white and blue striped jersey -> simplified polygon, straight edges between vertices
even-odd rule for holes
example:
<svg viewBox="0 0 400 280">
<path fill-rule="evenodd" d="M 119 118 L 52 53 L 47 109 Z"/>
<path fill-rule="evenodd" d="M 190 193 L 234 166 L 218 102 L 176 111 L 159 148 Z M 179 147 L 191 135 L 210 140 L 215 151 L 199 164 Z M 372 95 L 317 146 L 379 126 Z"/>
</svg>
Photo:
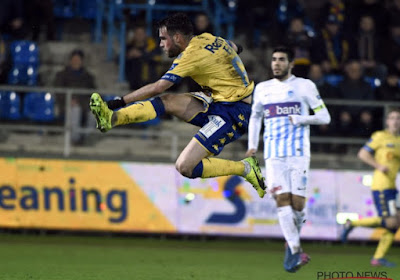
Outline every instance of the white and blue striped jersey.
<svg viewBox="0 0 400 280">
<path fill-rule="evenodd" d="M 264 119 L 264 159 L 281 157 L 302 156 L 310 156 L 310 147 L 309 124 L 328 124 L 330 121 L 330 116 L 323 102 L 315 85 L 311 80 L 297 77 L 291 75 L 288 79 L 281 81 L 277 79 L 273 79 L 259 83 L 255 89 L 249 127 L 249 143 L 248 148 L 257 150 L 261 125 L 261 119 Z M 315 115 L 309 116 L 309 108 L 314 110 Z M 291 115 L 292 121 L 288 117 Z"/>
</svg>

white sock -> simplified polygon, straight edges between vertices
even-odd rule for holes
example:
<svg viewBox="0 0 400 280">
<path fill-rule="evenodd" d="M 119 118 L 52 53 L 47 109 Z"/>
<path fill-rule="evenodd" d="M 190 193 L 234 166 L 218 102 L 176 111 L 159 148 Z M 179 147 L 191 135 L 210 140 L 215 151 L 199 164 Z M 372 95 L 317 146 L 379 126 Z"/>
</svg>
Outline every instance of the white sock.
<svg viewBox="0 0 400 280">
<path fill-rule="evenodd" d="M 293 210 L 295 218 L 296 224 L 296 226 L 298 230 L 299 234 L 300 234 L 301 229 L 304 224 L 306 220 L 305 218 L 306 212 L 305 214 L 305 209 L 301 210 L 303 211 L 299 211 Z"/>
<path fill-rule="evenodd" d="M 284 236 L 291 250 L 292 254 L 294 254 L 300 251 L 300 238 L 298 229 L 296 225 L 296 219 L 294 213 L 294 212 L 291 206 L 285 206 L 281 207 L 278 207 L 277 210 L 279 222 Z"/>
</svg>

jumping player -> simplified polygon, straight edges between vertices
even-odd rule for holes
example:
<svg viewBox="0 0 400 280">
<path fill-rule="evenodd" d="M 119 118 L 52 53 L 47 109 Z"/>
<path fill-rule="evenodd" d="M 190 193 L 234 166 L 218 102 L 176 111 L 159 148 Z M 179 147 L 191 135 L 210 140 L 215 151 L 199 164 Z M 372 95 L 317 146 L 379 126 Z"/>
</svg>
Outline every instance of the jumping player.
<svg viewBox="0 0 400 280">
<path fill-rule="evenodd" d="M 167 113 L 175 116 L 186 122 L 202 127 L 181 153 L 176 162 L 176 169 L 184 176 L 191 178 L 205 178 L 229 175 L 238 175 L 243 177 L 252 184 L 262 199 L 265 193 L 265 187 L 258 161 L 255 157 L 248 157 L 241 161 L 233 161 L 211 157 L 218 155 L 226 145 L 234 141 L 247 132 L 254 86 L 254 82 L 249 80 L 244 66 L 238 55 L 242 48 L 232 42 L 208 33 L 193 36 L 193 26 L 186 14 L 178 13 L 166 18 L 159 23 L 159 30 L 160 46 L 169 57 L 176 57 L 171 67 L 157 82 L 146 85 L 118 99 L 105 103 L 97 92 L 91 96 L 90 107 L 97 120 L 97 128 L 104 133 L 116 126 L 147 121 Z M 186 76 L 190 76 L 202 87 L 203 91 L 187 94 L 171 94 L 159 95 Z M 135 101 L 134 105 L 125 106 Z M 154 99 L 147 101 L 143 101 L 150 98 Z M 112 111 L 124 107 L 118 111 Z"/>
</svg>

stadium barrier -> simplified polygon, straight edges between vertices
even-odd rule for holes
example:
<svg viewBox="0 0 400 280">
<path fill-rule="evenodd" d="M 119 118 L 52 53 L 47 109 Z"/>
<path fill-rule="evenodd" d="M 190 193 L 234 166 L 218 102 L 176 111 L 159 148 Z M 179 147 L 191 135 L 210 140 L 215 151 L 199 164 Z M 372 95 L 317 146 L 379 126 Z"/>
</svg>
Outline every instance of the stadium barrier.
<svg viewBox="0 0 400 280">
<path fill-rule="evenodd" d="M 260 199 L 251 186 L 240 177 L 236 176 L 207 179 L 189 179 L 180 175 L 172 164 L 151 164 L 135 162 L 88 161 L 30 158 L 0 158 L 0 210 L 1 216 L 0 227 L 69 230 L 188 234 L 283 238 L 277 219 L 275 202 L 271 197 Z M 376 215 L 369 187 L 371 183 L 371 172 L 334 170 L 311 170 L 306 204 L 307 218 L 302 230 L 302 237 L 306 239 L 325 240 L 339 240 L 342 224 L 347 218 L 357 219 Z M 358 228 L 350 235 L 350 239 L 363 240 L 377 240 L 381 233 L 379 229 Z M 400 242 L 400 231 L 396 236 L 396 240 Z"/>
<path fill-rule="evenodd" d="M 0 87 L 0 91 L 5 92 L 15 92 L 19 93 L 34 92 L 43 92 L 58 96 L 65 97 L 65 107 L 60 109 L 65 113 L 61 118 L 64 123 L 46 122 L 17 121 L 9 120 L 0 122 L 0 133 L 6 136 L 13 132 L 27 133 L 27 142 L 31 145 L 35 145 L 29 143 L 30 139 L 32 133 L 49 135 L 54 134 L 61 134 L 63 138 L 62 147 L 50 148 L 44 153 L 46 157 L 77 158 L 91 156 L 90 158 L 109 159 L 114 155 L 112 151 L 95 157 L 92 149 L 85 154 L 80 150 L 73 148 L 71 138 L 72 129 L 71 122 L 71 98 L 75 95 L 88 95 L 99 90 L 95 89 L 64 88 L 46 87 L 38 87 L 16 86 L 4 85 Z M 93 128 L 77 128 L 77 132 L 81 133 L 92 134 L 97 138 L 106 137 L 131 137 L 138 142 L 148 142 L 153 137 L 158 137 L 164 145 L 163 148 L 164 153 L 153 160 L 169 161 L 177 159 L 179 149 L 179 143 L 191 136 L 185 131 L 174 130 L 174 126 L 170 126 L 172 128 L 163 130 L 158 129 L 146 130 L 145 135 L 142 129 L 129 129 L 118 127 L 104 134 L 100 133 Z M 378 108 L 384 113 L 391 107 L 395 106 L 400 107 L 400 102 L 390 102 L 351 100 L 325 99 L 325 103 L 329 106 L 358 106 Z M 358 138 L 311 136 L 311 143 L 357 145 L 358 149 L 367 139 Z M 224 152 L 224 157 L 233 159 L 243 157 L 245 150 L 245 146 L 239 141 L 246 141 L 248 136 L 244 135 L 240 140 L 227 146 Z M 30 154 L 23 148 L 14 148 L 8 151 L 6 147 L 1 149 L 1 138 L 0 140 L 0 155 L 22 156 Z M 124 91 L 109 89 L 102 89 L 100 93 L 104 96 L 121 96 L 127 93 Z M 125 157 L 117 157 L 126 160 L 131 160 L 132 153 Z M 326 161 L 327 155 L 324 155 L 320 162 Z M 175 118 L 171 121 L 164 122 L 178 122 Z M 113 146 L 108 147 L 111 151 Z M 154 158 L 147 158 L 148 161 Z M 339 160 L 341 155 L 337 155 Z M 141 158 L 135 158 L 136 161 Z M 39 157 L 42 155 L 34 155 Z"/>
</svg>

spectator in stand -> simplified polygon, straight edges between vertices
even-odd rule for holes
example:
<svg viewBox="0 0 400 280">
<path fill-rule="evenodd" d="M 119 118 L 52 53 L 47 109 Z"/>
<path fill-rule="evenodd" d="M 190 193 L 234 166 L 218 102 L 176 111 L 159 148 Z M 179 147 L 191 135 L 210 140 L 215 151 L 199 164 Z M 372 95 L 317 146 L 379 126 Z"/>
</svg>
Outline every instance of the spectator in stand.
<svg viewBox="0 0 400 280">
<path fill-rule="evenodd" d="M 161 51 L 154 39 L 146 34 L 145 26 L 136 26 L 134 29 L 133 38 L 128 42 L 126 50 L 126 79 L 128 80 L 131 91 L 139 88 L 146 84 L 156 81 L 160 73 Z"/>
<path fill-rule="evenodd" d="M 0 33 L 0 84 L 6 83 L 7 81 L 8 73 L 11 68 L 11 58 L 8 50 L 8 46 Z"/>
<path fill-rule="evenodd" d="M 201 13 L 196 14 L 194 22 L 194 35 L 199 35 L 203 33 L 213 33 L 213 27 L 207 14 L 203 12 L 199 12 Z"/>
<path fill-rule="evenodd" d="M 363 100 L 363 101 L 375 99 L 374 92 L 372 88 L 368 83 L 364 81 L 362 65 L 358 60 L 353 60 L 346 64 L 345 70 L 346 76 L 344 80 L 339 85 L 339 93 L 342 99 L 353 100 Z M 358 106 L 352 105 L 347 106 L 340 107 L 339 118 L 339 124 L 343 121 L 346 125 L 349 121 L 349 114 L 351 120 L 355 120 L 355 123 L 359 122 L 360 117 L 362 112 L 368 112 L 372 115 L 372 110 L 369 108 L 365 108 Z M 356 136 L 354 129 L 348 136 Z"/>
<path fill-rule="evenodd" d="M 37 41 L 39 37 L 42 25 L 46 25 L 46 40 L 55 40 L 55 20 L 53 11 L 54 9 L 53 0 L 30 0 L 25 2 L 25 9 L 27 16 L 27 21 L 32 30 L 32 40 Z"/>
<path fill-rule="evenodd" d="M 360 61 L 362 66 L 365 71 L 365 75 L 370 76 L 376 77 L 382 80 L 386 77 L 386 66 L 381 63 L 381 57 L 382 52 L 380 50 L 382 40 L 381 39 L 378 32 L 376 31 L 375 26 L 374 18 L 369 15 L 364 15 L 360 17 L 359 27 L 359 31 L 356 40 L 357 47 L 358 53 L 358 58 Z M 371 134 L 372 132 L 368 133 Z"/>
<path fill-rule="evenodd" d="M 387 70 L 392 71 L 396 68 L 394 64 L 393 63 L 393 59 L 399 56 L 400 52 L 400 14 L 395 22 L 391 23 L 393 24 L 389 27 L 390 32 L 389 33 L 389 37 L 387 38 L 386 39 L 382 45 L 382 50 L 381 50 L 384 56 L 383 60 L 386 65 L 387 65 L 389 69 Z"/>
<path fill-rule="evenodd" d="M 23 12 L 23 0 L 1 0 L 0 17 L 0 33 L 9 35 L 13 39 L 20 39 L 25 37 L 24 25 Z"/>
<path fill-rule="evenodd" d="M 325 81 L 323 72 L 322 67 L 318 64 L 312 64 L 309 71 L 308 76 L 309 79 L 314 82 L 323 100 L 335 99 L 339 98 L 338 90 L 336 89 Z M 336 115 L 336 105 L 330 105 L 328 100 L 327 105 L 332 118 L 330 125 L 319 125 L 311 126 L 311 134 L 318 136 L 331 136 L 334 134 L 334 130 Z M 316 143 L 311 146 L 314 151 L 327 153 L 331 152 L 331 144 L 322 144 Z"/>
<path fill-rule="evenodd" d="M 302 18 L 296 17 L 291 19 L 287 33 L 281 45 L 286 45 L 291 47 L 295 53 L 293 73 L 296 76 L 305 78 L 308 76 L 309 68 L 311 64 L 311 54 L 312 38 L 308 34 L 304 27 L 304 23 Z"/>
<path fill-rule="evenodd" d="M 262 1 L 256 0 L 237 0 L 237 18 L 241 20 L 236 20 L 236 29 L 238 34 L 244 34 L 246 41 L 246 47 L 253 48 L 262 46 L 261 38 L 265 34 L 269 41 L 273 44 L 278 43 L 273 39 L 277 38 L 277 34 L 280 34 L 280 27 L 278 24 L 276 13 L 280 0 L 274 0 Z"/>
<path fill-rule="evenodd" d="M 92 89 L 96 88 L 95 79 L 86 69 L 84 65 L 84 54 L 82 50 L 76 49 L 71 52 L 69 62 L 65 69 L 57 73 L 55 78 L 54 85 L 56 87 L 83 88 L 87 88 Z M 81 144 L 87 139 L 77 131 L 77 129 L 84 126 L 88 128 L 95 127 L 95 120 L 90 112 L 88 107 L 89 99 L 89 95 L 78 95 L 72 97 L 71 104 L 71 126 L 72 131 L 71 136 L 73 144 Z M 65 108 L 64 98 L 60 98 L 57 101 L 57 105 L 61 107 L 60 112 L 65 114 L 64 110 Z"/>
<path fill-rule="evenodd" d="M 400 9 L 400 0 L 394 0 L 390 2 L 389 3 L 387 6 L 387 12 L 388 24 L 390 25 L 394 23 L 399 21 Z"/>
<path fill-rule="evenodd" d="M 324 73 L 322 68 L 321 65 L 317 64 L 312 64 L 309 71 L 308 78 L 312 80 L 316 85 L 323 99 L 336 99 L 340 98 L 340 96 L 337 89 L 325 81 L 324 77 Z M 329 110 L 332 114 L 332 111 L 330 107 Z"/>
<path fill-rule="evenodd" d="M 318 24 L 321 28 L 325 25 L 326 21 L 326 19 L 330 17 L 335 18 L 340 28 L 344 28 L 345 30 L 351 25 L 349 22 L 351 18 L 351 16 L 349 16 L 350 11 L 349 8 L 348 1 L 342 0 L 329 0 L 324 4 L 320 10 L 319 15 Z"/>
<path fill-rule="evenodd" d="M 364 138 L 368 138 L 371 134 L 372 133 L 378 129 L 377 122 L 382 120 L 378 117 L 374 117 L 371 112 L 371 111 L 367 110 L 363 110 L 365 111 L 362 111 L 359 117 L 357 125 L 355 127 L 355 131 L 354 133 L 356 137 Z"/>
<path fill-rule="evenodd" d="M 375 24 L 375 29 L 378 34 L 382 34 L 386 32 L 386 28 L 388 24 L 387 17 L 388 19 L 388 14 L 381 0 L 363 0 L 359 2 L 355 1 L 351 1 L 349 4 L 353 4 L 352 14 L 351 15 L 355 22 L 353 23 L 355 27 L 358 21 L 359 23 L 362 16 L 367 15 L 372 17 Z M 356 30 L 351 30 L 354 31 Z"/>
<path fill-rule="evenodd" d="M 321 30 L 321 34 L 316 38 L 312 48 L 312 60 L 313 62 L 321 64 L 325 73 L 341 73 L 346 62 L 350 59 L 354 57 L 352 45 L 350 41 L 344 37 L 340 30 L 340 22 L 334 15 L 330 15 L 326 21 L 325 27 Z"/>
<path fill-rule="evenodd" d="M 393 72 L 389 72 L 381 87 L 380 86 L 377 90 L 377 95 L 379 100 L 386 101 L 400 101 L 400 77 L 396 72 L 392 71 Z"/>
</svg>

